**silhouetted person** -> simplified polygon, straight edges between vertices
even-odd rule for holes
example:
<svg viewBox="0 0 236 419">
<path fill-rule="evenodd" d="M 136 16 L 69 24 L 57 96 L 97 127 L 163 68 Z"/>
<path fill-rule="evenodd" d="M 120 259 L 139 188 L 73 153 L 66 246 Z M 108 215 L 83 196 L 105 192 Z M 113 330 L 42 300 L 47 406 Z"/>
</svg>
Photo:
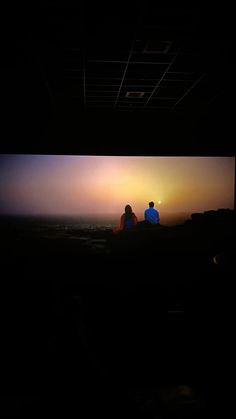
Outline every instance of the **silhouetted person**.
<svg viewBox="0 0 236 419">
<path fill-rule="evenodd" d="M 129 231 L 133 229 L 137 224 L 138 221 L 136 215 L 133 213 L 132 208 L 130 205 L 126 205 L 125 208 L 125 213 L 122 214 L 120 221 L 120 230 L 125 231 Z"/>
<path fill-rule="evenodd" d="M 153 225 L 158 225 L 160 220 L 159 212 L 154 208 L 154 202 L 152 201 L 150 202 L 149 203 L 149 208 L 146 209 L 144 213 L 144 215 L 145 221 L 146 221 Z"/>
</svg>

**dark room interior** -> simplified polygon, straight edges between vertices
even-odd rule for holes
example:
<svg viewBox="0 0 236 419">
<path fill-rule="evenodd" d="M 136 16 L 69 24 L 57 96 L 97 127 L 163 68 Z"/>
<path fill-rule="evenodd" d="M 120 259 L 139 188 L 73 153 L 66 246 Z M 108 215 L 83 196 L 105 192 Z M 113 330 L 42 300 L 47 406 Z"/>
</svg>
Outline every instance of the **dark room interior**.
<svg viewBox="0 0 236 419">
<path fill-rule="evenodd" d="M 235 253 L 235 185 L 234 181 L 234 209 L 224 209 L 193 218 L 182 231 L 180 226 L 167 237 L 165 231 L 154 240 L 149 232 L 138 243 L 128 237 L 119 241 L 108 235 L 113 254 L 79 252 L 75 244 L 58 244 L 55 248 L 43 241 L 22 240 L 14 228 L 1 219 L 1 325 L 2 335 L 0 415 L 22 417 L 62 416 L 86 417 L 187 418 L 213 417 L 219 411 L 226 413 L 228 390 L 225 385 L 228 371 L 232 370 L 233 339 L 232 334 L 233 288 Z M 233 101 L 233 13 L 231 7 L 215 4 L 211 6 L 175 6 L 153 1 L 73 2 L 63 0 L 25 3 L 4 7 L 1 19 L 1 132 L 0 155 L 126 156 L 235 157 Z M 154 243 L 163 248 L 157 256 Z M 179 243 L 180 233 L 185 238 Z"/>
</svg>

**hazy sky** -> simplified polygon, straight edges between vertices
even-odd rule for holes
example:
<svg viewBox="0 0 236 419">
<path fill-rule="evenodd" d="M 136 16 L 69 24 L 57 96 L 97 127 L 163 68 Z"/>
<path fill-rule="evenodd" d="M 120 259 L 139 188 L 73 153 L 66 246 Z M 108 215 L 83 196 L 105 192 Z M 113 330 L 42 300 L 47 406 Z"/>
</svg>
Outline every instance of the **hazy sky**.
<svg viewBox="0 0 236 419">
<path fill-rule="evenodd" d="M 89 156 L 17 155 L 0 155 L 0 213 L 25 214 L 122 214 L 125 205 L 129 202 L 136 214 L 142 213 L 150 200 L 154 201 L 156 207 L 162 211 L 185 212 L 194 212 L 222 208 L 233 208 L 234 202 L 234 171 L 235 159 L 231 157 L 123 157 Z"/>
</svg>

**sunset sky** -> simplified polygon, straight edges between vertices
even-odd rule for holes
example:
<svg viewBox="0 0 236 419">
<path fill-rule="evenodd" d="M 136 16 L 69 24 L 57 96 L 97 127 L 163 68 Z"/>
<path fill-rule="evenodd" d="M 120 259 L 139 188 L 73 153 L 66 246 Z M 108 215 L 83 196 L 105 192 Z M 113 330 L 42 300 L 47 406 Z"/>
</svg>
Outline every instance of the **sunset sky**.
<svg viewBox="0 0 236 419">
<path fill-rule="evenodd" d="M 162 212 L 201 212 L 206 210 L 222 208 L 233 208 L 234 202 L 234 171 L 235 159 L 231 157 L 139 157 L 77 156 L 29 155 L 0 155 L 0 214 L 46 214 L 122 214 L 125 205 L 129 203 L 137 215 L 142 213 L 152 199 Z"/>
</svg>

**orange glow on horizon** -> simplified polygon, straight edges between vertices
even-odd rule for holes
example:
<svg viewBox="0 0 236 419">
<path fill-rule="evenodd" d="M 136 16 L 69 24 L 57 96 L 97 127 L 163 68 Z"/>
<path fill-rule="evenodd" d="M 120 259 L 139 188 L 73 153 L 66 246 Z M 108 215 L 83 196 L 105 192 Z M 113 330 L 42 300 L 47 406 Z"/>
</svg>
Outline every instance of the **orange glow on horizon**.
<svg viewBox="0 0 236 419">
<path fill-rule="evenodd" d="M 154 157 L 60 156 L 0 155 L 0 213 L 51 214 L 119 214 L 123 212 L 125 204 L 129 203 L 136 214 L 142 214 L 150 201 L 154 201 L 157 208 L 161 207 L 161 212 L 199 212 L 211 209 L 226 208 L 233 208 L 234 202 L 234 181 L 235 159 L 231 157 Z"/>
</svg>

